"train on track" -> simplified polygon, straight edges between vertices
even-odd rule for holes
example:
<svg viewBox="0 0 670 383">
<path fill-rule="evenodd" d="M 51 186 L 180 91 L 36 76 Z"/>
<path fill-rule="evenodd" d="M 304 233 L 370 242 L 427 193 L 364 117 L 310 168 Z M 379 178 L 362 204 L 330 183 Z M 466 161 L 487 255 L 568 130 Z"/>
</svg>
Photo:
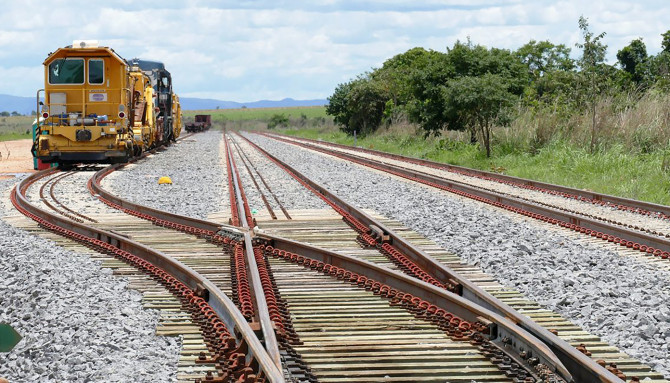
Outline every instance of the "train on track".
<svg viewBox="0 0 670 383">
<path fill-rule="evenodd" d="M 44 62 L 44 88 L 37 92 L 38 108 L 41 112 L 40 125 L 34 141 L 33 155 L 45 163 L 56 162 L 66 167 L 79 163 L 123 163 L 145 151 L 170 143 L 180 135 L 182 124 L 182 115 L 178 96 L 173 92 L 171 75 L 160 62 L 137 59 L 127 61 L 110 48 L 101 46 L 95 41 L 74 41 L 73 45 L 58 49 L 49 55 Z M 40 100 L 44 91 L 44 103 Z"/>
<path fill-rule="evenodd" d="M 187 123 L 185 125 L 185 130 L 188 132 L 198 132 L 208 130 L 211 126 L 211 115 L 195 115 L 193 122 Z"/>
</svg>

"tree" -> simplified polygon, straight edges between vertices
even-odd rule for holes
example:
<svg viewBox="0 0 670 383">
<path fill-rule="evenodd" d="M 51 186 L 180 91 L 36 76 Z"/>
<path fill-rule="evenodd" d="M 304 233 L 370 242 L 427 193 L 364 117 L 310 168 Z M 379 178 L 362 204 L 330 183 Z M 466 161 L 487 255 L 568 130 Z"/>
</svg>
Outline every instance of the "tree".
<svg viewBox="0 0 670 383">
<path fill-rule="evenodd" d="M 595 148 L 596 134 L 596 110 L 597 102 L 596 97 L 600 92 L 603 86 L 603 80 L 604 63 L 607 47 L 601 41 L 607 33 L 603 32 L 596 36 L 589 29 L 588 20 L 581 15 L 578 23 L 584 40 L 583 43 L 577 43 L 576 46 L 582 50 L 582 55 L 579 60 L 579 64 L 582 70 L 581 73 L 585 90 L 588 105 L 592 115 L 592 120 L 590 150 L 593 152 Z"/>
<path fill-rule="evenodd" d="M 380 83 L 372 80 L 365 76 L 354 81 L 353 86 L 348 98 L 348 103 L 349 107 L 352 112 L 347 128 L 342 130 L 351 135 L 355 131 L 362 135 L 374 132 L 381 124 L 384 116 L 383 112 L 386 104 L 389 99 L 388 95 L 384 90 Z"/>
<path fill-rule="evenodd" d="M 289 118 L 285 115 L 282 113 L 280 114 L 276 114 L 272 115 L 267 125 L 268 129 L 273 129 L 279 126 L 280 127 L 284 127 L 284 128 L 288 127 L 289 123 Z"/>
<path fill-rule="evenodd" d="M 381 68 L 375 70 L 371 73 L 371 77 L 380 84 L 390 99 L 387 103 L 384 110 L 384 114 L 387 121 L 392 122 L 400 118 L 406 114 L 406 106 L 414 97 L 412 86 L 411 87 L 413 73 L 420 71 L 425 71 L 426 67 L 430 65 L 431 61 L 440 56 L 444 56 L 444 53 L 417 47 L 395 56 L 385 61 Z"/>
<path fill-rule="evenodd" d="M 521 47 L 514 53 L 528 69 L 529 74 L 533 80 L 537 80 L 549 73 L 557 70 L 568 71 L 573 70 L 575 66 L 574 60 L 570 58 L 570 54 L 571 50 L 563 44 L 556 45 L 548 41 L 539 41 L 531 40 Z"/>
<path fill-rule="evenodd" d="M 333 116 L 333 120 L 336 125 L 347 126 L 351 117 L 351 111 L 348 106 L 348 99 L 353 85 L 353 81 L 350 82 L 338 84 L 333 93 L 328 99 L 329 102 L 326 108 L 326 114 Z"/>
<path fill-rule="evenodd" d="M 526 67 L 530 82 L 524 91 L 527 104 L 535 105 L 542 101 L 552 103 L 559 99 L 570 100 L 568 94 L 572 92 L 575 86 L 574 77 L 575 62 L 570 56 L 571 49 L 562 44 L 556 45 L 548 41 L 539 41 L 531 40 L 513 53 Z"/>
<path fill-rule="evenodd" d="M 2 111 L 4 112 L 0 112 L 0 116 L 6 117 L 11 115 L 10 114 L 8 111 L 7 111 Z"/>
<path fill-rule="evenodd" d="M 639 66 L 645 62 L 648 58 L 647 53 L 646 46 L 641 38 L 634 40 L 627 46 L 618 51 L 617 58 L 623 70 L 629 74 L 635 83 L 640 83 L 643 77 L 642 73 L 638 70 Z"/>
<path fill-rule="evenodd" d="M 647 87 L 655 86 L 666 91 L 670 89 L 670 52 L 662 51 L 660 53 L 654 56 L 650 56 L 647 60 L 638 66 L 636 73 L 639 73 L 642 78 L 641 82 Z"/>
<path fill-rule="evenodd" d="M 455 123 L 466 128 L 479 137 L 488 157 L 491 155 L 491 128 L 496 124 L 505 124 L 509 122 L 507 112 L 514 102 L 515 95 L 509 91 L 509 82 L 500 75 L 487 73 L 480 76 L 467 76 L 454 79 L 449 81 L 445 90 L 447 103 L 446 108 L 451 109 L 453 114 L 456 118 Z"/>
<path fill-rule="evenodd" d="M 360 134 L 363 135 L 373 132 L 381 125 L 384 115 L 384 108 L 389 99 L 388 93 L 384 88 L 381 83 L 372 79 L 369 72 L 347 83 L 339 84 L 332 96 L 328 98 L 329 104 L 326 110 L 327 114 L 334 116 L 334 122 L 339 125 L 341 130 L 350 135 L 356 131 Z"/>
<path fill-rule="evenodd" d="M 663 51 L 670 53 L 670 30 L 667 31 L 661 35 L 663 39 L 662 40 L 662 47 Z"/>
<path fill-rule="evenodd" d="M 413 67 L 409 74 L 407 86 L 410 95 L 406 107 L 407 114 L 411 122 L 418 123 L 426 135 L 437 134 L 447 126 L 446 122 L 449 118 L 448 112 L 444 107 L 445 103 L 444 96 L 444 88 L 447 81 L 456 75 L 453 66 L 449 61 L 448 54 L 437 52 L 427 55 L 419 67 Z"/>
<path fill-rule="evenodd" d="M 454 130 L 464 130 L 468 128 L 458 113 L 458 109 L 450 107 L 450 101 L 448 97 L 450 93 L 449 87 L 454 84 L 452 80 L 468 77 L 478 77 L 490 74 L 497 75 L 504 83 L 507 91 L 514 95 L 521 95 L 528 83 L 527 69 L 519 59 L 508 50 L 494 48 L 490 49 L 480 45 L 475 45 L 469 39 L 466 43 L 458 41 L 442 55 L 434 57 L 423 70 L 414 72 L 411 83 L 414 90 L 414 98 L 408 106 L 408 110 L 411 121 L 419 123 L 427 134 L 439 134 L 443 129 Z M 476 142 L 478 138 L 476 130 L 470 129 L 472 143 Z M 480 135 L 479 138 L 487 138 Z"/>
<path fill-rule="evenodd" d="M 20 116 L 20 113 L 16 112 L 18 111 L 13 111 L 12 113 L 11 111 L 11 116 Z"/>
</svg>

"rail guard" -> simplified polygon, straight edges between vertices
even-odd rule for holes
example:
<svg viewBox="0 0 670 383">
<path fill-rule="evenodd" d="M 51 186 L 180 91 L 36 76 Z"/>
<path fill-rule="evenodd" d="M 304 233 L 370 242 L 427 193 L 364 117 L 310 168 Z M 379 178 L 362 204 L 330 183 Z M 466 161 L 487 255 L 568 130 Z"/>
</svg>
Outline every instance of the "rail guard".
<svg viewBox="0 0 670 383">
<path fill-rule="evenodd" d="M 200 293 L 226 326 L 230 334 L 239 333 L 247 346 L 246 360 L 255 361 L 260 369 L 271 382 L 284 382 L 282 371 L 276 366 L 242 315 L 237 309 L 232 301 L 216 286 L 194 270 L 171 257 L 132 240 L 116 234 L 66 219 L 46 211 L 30 203 L 24 195 L 30 185 L 38 179 L 56 172 L 56 169 L 48 169 L 36 173 L 21 181 L 12 191 L 12 201 L 18 210 L 22 210 L 49 223 L 73 232 L 88 239 L 108 244 L 122 251 L 126 251 L 143 260 L 165 271 L 192 290 Z"/>
<path fill-rule="evenodd" d="M 326 141 L 320 141 L 307 138 L 299 138 L 276 133 L 265 133 L 265 135 L 280 137 L 297 141 L 303 141 L 371 154 L 383 157 L 409 162 L 443 170 L 454 171 L 461 173 L 470 173 L 481 177 L 501 180 L 528 187 L 568 194 L 585 199 L 618 205 L 631 207 L 635 209 L 642 209 L 651 212 L 660 212 L 670 219 L 670 206 L 663 205 L 600 193 L 543 182 L 497 173 L 490 172 L 456 165 L 447 164 L 429 160 L 395 154 L 371 149 L 349 146 Z"/>
<path fill-rule="evenodd" d="M 506 304 L 468 280 L 452 269 L 444 265 L 397 234 L 391 229 L 343 200 L 317 183 L 304 176 L 294 168 L 280 160 L 243 136 L 240 136 L 254 147 L 275 161 L 279 162 L 298 177 L 341 208 L 366 225 L 379 227 L 389 238 L 390 243 L 395 246 L 432 276 L 441 281 L 456 280 L 462 287 L 462 297 L 497 314 L 505 317 L 549 346 L 574 377 L 576 382 L 622 382 L 620 379 L 590 358 L 578 351 L 574 347 L 534 322 L 529 318 L 522 315 Z"/>
</svg>

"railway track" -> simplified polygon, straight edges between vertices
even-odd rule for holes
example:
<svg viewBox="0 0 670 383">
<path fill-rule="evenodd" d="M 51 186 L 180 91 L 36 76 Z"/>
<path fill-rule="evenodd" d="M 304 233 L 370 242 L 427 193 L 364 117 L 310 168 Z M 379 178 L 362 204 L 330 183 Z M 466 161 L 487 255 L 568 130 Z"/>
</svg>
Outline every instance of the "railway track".
<svg viewBox="0 0 670 383">
<path fill-rule="evenodd" d="M 12 193 L 12 201 L 19 211 L 37 223 L 38 227 L 24 221 L 21 225 L 32 230 L 45 229 L 52 237 L 54 232 L 65 239 L 68 247 L 95 249 L 94 257 L 103 259 L 105 266 L 113 268 L 117 273 L 131 277 L 131 285 L 144 292 L 148 307 L 161 309 L 164 320 L 156 331 L 160 334 L 183 334 L 185 345 L 180 362 L 179 381 L 230 379 L 234 376 L 248 377 L 249 381 L 281 380 L 281 372 L 271 360 L 256 337 L 251 327 L 229 298 L 232 281 L 228 269 L 232 251 L 229 239 L 211 232 L 199 232 L 197 236 L 185 234 L 170 230 L 103 205 L 81 215 L 94 219 L 97 223 L 84 224 L 73 220 L 61 210 L 53 208 L 53 204 L 36 197 L 31 200 L 41 200 L 42 206 L 29 202 L 26 195 L 33 183 L 49 184 L 65 176 L 54 169 L 37 173 L 21 182 Z M 79 177 L 79 195 L 84 195 L 90 173 L 76 172 L 71 178 Z M 248 364 L 258 366 L 253 372 Z"/>
<path fill-rule="evenodd" d="M 331 209 L 302 214 L 285 209 L 267 176 L 255 168 L 244 142 L 225 140 L 231 207 L 229 226 L 178 215 L 134 204 L 110 193 L 101 186 L 102 179 L 121 166 L 113 166 L 94 172 L 59 173 L 53 170 L 40 172 L 22 181 L 11 195 L 15 207 L 39 225 L 22 224 L 51 237 L 62 236 L 60 242 L 98 256 L 119 273 L 130 275 L 134 285 L 144 291 L 147 304 L 164 309 L 163 333 L 183 333 L 188 345 L 180 362 L 183 380 L 238 381 L 307 381 L 564 382 L 602 382 L 635 381 L 632 375 L 665 383 L 658 374 L 575 328 L 572 324 L 503 288 L 481 272 L 460 263 L 458 259 L 395 223 L 375 218 L 344 203 L 285 164 L 277 163 L 301 184 L 322 196 Z M 263 197 L 269 219 L 252 218 L 243 188 L 254 187 Z M 619 368 L 606 368 L 516 310 L 524 310 L 531 318 L 574 342 L 583 342 L 594 358 L 601 356 Z M 76 194 L 91 193 L 91 200 L 82 204 L 58 192 L 58 184 L 78 184 Z M 253 186 L 240 183 L 240 165 L 246 172 Z M 42 195 L 35 196 L 38 185 Z"/>
<path fill-rule="evenodd" d="M 670 211 L 664 206 L 547 184 L 506 176 L 374 151 L 303 139 L 273 135 L 266 136 L 312 150 L 323 153 L 442 190 L 446 191 L 566 228 L 664 260 L 670 258 Z"/>
<path fill-rule="evenodd" d="M 662 379 L 661 375 L 651 372 L 650 369 L 586 332 L 558 315 L 543 309 L 536 303 L 523 298 L 518 292 L 505 288 L 494 281 L 490 276 L 486 275 L 479 270 L 463 264 L 457 257 L 440 250 L 434 243 L 428 243 L 428 251 L 442 263 L 466 275 L 471 279 L 478 282 L 485 289 L 493 295 L 516 309 L 520 310 L 548 329 L 557 330 L 560 336 L 578 348 L 588 351 L 593 358 L 601 363 L 605 360 L 609 360 L 612 365 L 617 365 L 627 375 L 647 377 L 651 379 Z M 348 231 L 346 225 L 338 225 L 337 217 L 329 219 L 336 226 L 327 226 L 321 228 L 322 233 L 319 237 L 319 230 L 312 227 L 315 221 L 305 220 L 301 222 L 285 222 L 259 221 L 259 227 L 264 228 L 270 232 L 302 241 L 306 240 L 321 246 L 329 248 L 337 248 L 342 251 L 347 251 L 343 243 L 343 234 L 337 233 Z M 375 261 L 393 269 L 393 264 L 376 252 L 369 254 L 358 255 L 362 258 Z M 319 226 L 328 219 L 327 214 L 319 218 Z M 349 246 L 355 246 L 355 239 L 349 234 Z M 415 233 L 411 233 L 412 237 L 425 241 Z M 395 227 L 402 229 L 396 222 Z"/>
</svg>

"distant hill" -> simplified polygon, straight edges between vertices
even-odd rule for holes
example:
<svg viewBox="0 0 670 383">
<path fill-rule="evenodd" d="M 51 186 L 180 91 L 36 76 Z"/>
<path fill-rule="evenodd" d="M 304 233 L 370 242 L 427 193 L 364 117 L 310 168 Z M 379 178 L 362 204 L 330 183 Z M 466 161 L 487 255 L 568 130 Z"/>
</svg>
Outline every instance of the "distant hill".
<svg viewBox="0 0 670 383">
<path fill-rule="evenodd" d="M 231 101 L 224 101 L 212 99 L 190 98 L 185 97 L 179 99 L 183 110 L 198 110 L 215 109 L 218 107 L 221 109 L 233 109 L 240 108 L 244 106 L 248 108 L 268 108 L 285 107 L 308 106 L 320 106 L 327 105 L 328 101 L 325 99 L 303 100 L 295 100 L 291 98 L 286 98 L 278 101 L 268 100 L 262 100 L 242 103 Z"/>
<path fill-rule="evenodd" d="M 328 101 L 324 99 L 306 100 L 295 100 L 291 98 L 287 98 L 278 101 L 268 100 L 263 100 L 243 103 L 231 101 L 224 101 L 220 100 L 182 97 L 180 100 L 183 110 L 193 110 L 216 109 L 217 107 L 221 109 L 229 109 L 240 108 L 245 105 L 248 108 L 262 108 L 283 107 L 306 106 L 318 106 L 327 105 Z M 36 109 L 36 101 L 34 97 L 24 97 L 0 94 L 0 112 L 4 111 L 11 112 L 15 111 L 21 114 L 27 115 Z"/>
<path fill-rule="evenodd" d="M 4 111 L 11 112 L 15 111 L 23 115 L 30 115 L 32 111 L 35 111 L 37 106 L 35 97 L 25 97 L 15 96 L 0 94 L 0 112 Z"/>
</svg>

